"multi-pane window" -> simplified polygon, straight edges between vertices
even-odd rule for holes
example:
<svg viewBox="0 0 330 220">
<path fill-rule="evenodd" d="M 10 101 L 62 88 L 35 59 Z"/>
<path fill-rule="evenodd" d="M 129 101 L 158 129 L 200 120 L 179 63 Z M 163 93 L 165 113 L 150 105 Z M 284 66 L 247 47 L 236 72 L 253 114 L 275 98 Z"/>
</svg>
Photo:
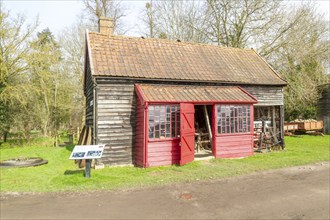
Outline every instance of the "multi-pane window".
<svg viewBox="0 0 330 220">
<path fill-rule="evenodd" d="M 217 123 L 218 133 L 220 134 L 239 133 L 243 133 L 250 132 L 251 129 L 250 124 L 250 106 L 246 105 L 217 105 Z"/>
<path fill-rule="evenodd" d="M 148 109 L 149 111 L 149 139 L 156 139 L 175 138 L 179 137 L 180 133 L 180 109 L 179 105 L 149 105 Z"/>
</svg>

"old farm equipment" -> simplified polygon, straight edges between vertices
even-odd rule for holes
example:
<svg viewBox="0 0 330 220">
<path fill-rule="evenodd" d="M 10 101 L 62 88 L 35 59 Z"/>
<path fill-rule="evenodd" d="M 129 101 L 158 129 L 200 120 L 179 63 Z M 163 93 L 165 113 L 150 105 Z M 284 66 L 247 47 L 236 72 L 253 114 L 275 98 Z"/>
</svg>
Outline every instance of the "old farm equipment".
<svg viewBox="0 0 330 220">
<path fill-rule="evenodd" d="M 271 150 L 277 150 L 284 149 L 284 143 L 282 133 L 283 135 L 283 114 L 281 114 L 281 108 L 277 107 L 266 106 L 264 107 L 256 107 L 254 114 L 255 119 L 254 124 L 254 147 L 255 151 L 260 152 L 264 150 L 270 151 Z"/>
<path fill-rule="evenodd" d="M 321 133 L 323 130 L 323 121 L 319 121 L 312 119 L 304 120 L 298 119 L 291 122 L 285 123 L 284 126 L 285 135 L 290 136 L 296 133 L 300 134 L 305 133 L 310 134 L 314 134 Z"/>
<path fill-rule="evenodd" d="M 254 122 L 254 129 L 255 127 L 254 134 L 254 145 L 255 151 L 260 152 L 264 150 L 270 151 L 275 149 L 278 150 L 283 148 L 279 145 L 281 144 L 281 140 L 278 138 L 279 132 L 275 132 L 275 133 L 270 121 L 266 119 L 262 119 L 262 120 Z"/>
</svg>

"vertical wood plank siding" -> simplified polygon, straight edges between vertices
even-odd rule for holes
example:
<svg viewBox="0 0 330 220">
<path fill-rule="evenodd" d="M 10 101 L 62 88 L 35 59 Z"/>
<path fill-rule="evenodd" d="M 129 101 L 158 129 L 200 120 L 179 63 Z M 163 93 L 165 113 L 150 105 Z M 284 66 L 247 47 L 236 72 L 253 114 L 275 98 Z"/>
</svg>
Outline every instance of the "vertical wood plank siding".
<svg viewBox="0 0 330 220">
<path fill-rule="evenodd" d="M 84 89 L 84 93 L 86 98 L 86 112 L 85 123 L 87 127 L 92 127 L 93 125 L 93 98 L 94 100 L 93 93 L 93 82 L 90 68 L 89 63 L 87 59 L 86 71 L 86 77 L 85 75 L 86 84 Z M 88 59 L 88 55 L 86 55 L 86 58 Z"/>
<path fill-rule="evenodd" d="M 144 165 L 144 152 L 145 134 L 144 122 L 145 120 L 145 111 L 144 107 L 141 102 L 141 101 L 137 96 L 136 107 L 136 133 L 135 152 L 135 164 L 138 166 L 143 167 Z"/>
<path fill-rule="evenodd" d="M 253 147 L 253 135 L 251 134 L 238 134 L 234 135 L 218 136 L 215 138 L 216 146 L 216 158 L 231 158 L 244 157 L 251 156 L 254 154 Z"/>
<path fill-rule="evenodd" d="M 136 103 L 134 91 L 134 84 L 120 84 L 113 82 L 109 82 L 106 84 L 102 84 L 98 83 L 97 88 L 97 120 L 96 124 L 97 128 L 97 140 L 98 144 L 105 144 L 105 150 L 101 159 L 101 162 L 109 165 L 117 165 L 132 164 L 134 160 L 135 139 L 136 121 L 135 122 L 136 114 Z"/>
<path fill-rule="evenodd" d="M 319 87 L 320 91 L 321 91 L 321 95 L 319 98 L 317 105 L 317 116 L 318 120 L 323 120 L 324 126 L 324 133 L 329 134 L 330 134 L 330 84 L 326 84 Z"/>
<path fill-rule="evenodd" d="M 172 139 L 174 140 L 153 141 L 149 141 L 148 144 L 148 165 L 151 166 L 159 166 L 166 165 L 179 164 L 180 158 L 180 148 L 179 144 L 180 140 L 178 139 Z"/>
<path fill-rule="evenodd" d="M 268 86 L 242 86 L 242 88 L 243 88 L 255 97 L 257 98 L 258 102 L 255 106 L 268 106 L 283 105 L 283 93 L 282 88 L 284 87 Z"/>
</svg>

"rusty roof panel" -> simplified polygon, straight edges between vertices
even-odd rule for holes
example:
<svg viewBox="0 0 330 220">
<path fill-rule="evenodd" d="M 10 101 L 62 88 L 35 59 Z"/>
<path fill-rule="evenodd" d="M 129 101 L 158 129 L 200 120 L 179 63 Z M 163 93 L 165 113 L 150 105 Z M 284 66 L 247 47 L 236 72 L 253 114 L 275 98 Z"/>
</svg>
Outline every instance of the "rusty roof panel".
<svg viewBox="0 0 330 220">
<path fill-rule="evenodd" d="M 286 83 L 254 50 L 250 49 L 227 48 L 213 45 L 172 41 L 160 39 L 147 39 L 118 36 L 109 36 L 98 33 L 88 33 L 88 41 L 94 69 L 92 73 L 95 76 L 105 76 L 154 79 L 191 81 L 202 82 L 217 82 L 247 84 L 286 85 Z"/>
<path fill-rule="evenodd" d="M 254 97 L 239 87 L 235 86 L 202 86 L 180 85 L 171 85 L 149 84 L 136 84 L 138 91 L 141 91 L 144 98 L 146 102 L 219 102 L 217 103 L 225 102 L 229 102 L 238 103 L 242 102 L 251 103 L 256 103 L 257 101 Z"/>
</svg>

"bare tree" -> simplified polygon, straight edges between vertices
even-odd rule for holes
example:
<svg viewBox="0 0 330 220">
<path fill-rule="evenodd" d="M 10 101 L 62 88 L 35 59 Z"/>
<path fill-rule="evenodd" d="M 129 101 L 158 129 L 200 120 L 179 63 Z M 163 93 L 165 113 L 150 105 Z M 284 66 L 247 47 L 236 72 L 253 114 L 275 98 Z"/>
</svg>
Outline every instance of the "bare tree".
<svg viewBox="0 0 330 220">
<path fill-rule="evenodd" d="M 147 30 L 146 31 L 142 31 L 142 34 L 148 37 L 153 38 L 157 36 L 156 19 L 155 10 L 153 5 L 153 1 L 151 0 L 151 1 L 146 3 L 145 8 L 142 12 L 142 15 L 141 20 L 143 24 L 145 24 Z"/>
<path fill-rule="evenodd" d="M 220 45 L 234 47 L 245 47 L 251 43 L 253 39 L 265 33 L 269 30 L 273 23 L 277 21 L 276 17 L 279 15 L 281 3 L 280 1 L 258 0 L 207 0 L 204 9 L 207 16 L 207 26 L 205 30 L 205 34 L 210 41 Z"/>
<path fill-rule="evenodd" d="M 190 41 L 201 41 L 200 34 L 200 24 L 199 20 L 201 12 L 200 8 L 201 2 L 199 1 L 190 1 L 186 0 L 182 1 L 170 0 L 165 1 L 151 1 L 146 4 L 146 8 L 143 14 L 142 21 L 148 30 L 147 37 L 155 37 L 166 38 L 175 40 Z"/>
<path fill-rule="evenodd" d="M 81 127 L 83 121 L 84 103 L 85 105 L 82 86 L 83 84 L 84 59 L 85 29 L 86 24 L 83 22 L 83 18 L 80 17 L 75 24 L 71 26 L 64 29 L 61 33 L 59 37 L 59 43 L 62 49 L 63 53 L 63 60 L 61 64 L 62 70 L 66 72 L 67 79 L 64 83 L 67 89 L 66 90 L 69 95 L 70 99 L 67 104 L 67 108 L 70 113 L 70 120 L 66 123 L 70 123 L 74 128 Z"/>
<path fill-rule="evenodd" d="M 276 69 L 283 75 L 288 82 L 288 85 L 285 90 L 285 105 L 288 115 L 288 119 L 292 119 L 298 117 L 302 117 L 307 118 L 315 116 L 316 111 L 315 106 L 319 94 L 318 87 L 319 85 L 330 82 L 326 63 L 329 62 L 328 57 L 330 53 L 329 28 L 327 23 L 317 11 L 313 5 L 308 4 L 301 6 L 297 11 L 288 13 L 288 19 L 297 20 L 296 24 L 292 27 L 278 40 L 277 47 L 269 54 L 268 58 Z"/>
<path fill-rule="evenodd" d="M 121 33 L 124 32 L 124 24 L 122 23 L 122 19 L 125 15 L 127 8 L 123 7 L 120 0 L 84 0 L 85 8 L 85 12 L 87 13 L 90 23 L 90 28 L 92 28 L 92 30 L 97 30 L 98 25 L 98 21 L 100 17 L 109 17 L 113 19 L 114 23 L 114 29 L 117 33 Z"/>
</svg>

